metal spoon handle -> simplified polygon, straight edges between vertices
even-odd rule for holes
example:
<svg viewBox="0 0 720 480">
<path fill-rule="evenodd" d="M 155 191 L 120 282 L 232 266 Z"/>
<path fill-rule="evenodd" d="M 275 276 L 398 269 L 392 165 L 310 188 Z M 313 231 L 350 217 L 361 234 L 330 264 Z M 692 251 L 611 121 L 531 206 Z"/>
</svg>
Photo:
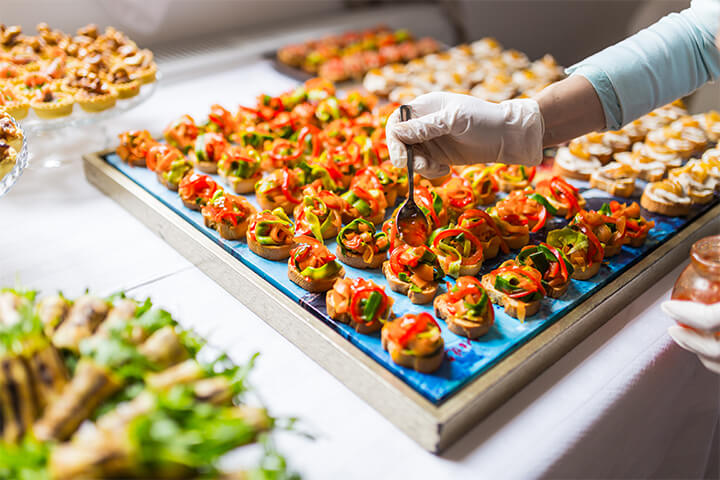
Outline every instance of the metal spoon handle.
<svg viewBox="0 0 720 480">
<path fill-rule="evenodd" d="M 408 185 L 408 198 L 412 203 L 414 200 L 414 155 L 413 146 L 409 144 L 405 144 L 407 159 Z M 408 121 L 411 117 L 411 108 L 407 105 L 400 105 L 400 113 L 401 121 Z"/>
</svg>

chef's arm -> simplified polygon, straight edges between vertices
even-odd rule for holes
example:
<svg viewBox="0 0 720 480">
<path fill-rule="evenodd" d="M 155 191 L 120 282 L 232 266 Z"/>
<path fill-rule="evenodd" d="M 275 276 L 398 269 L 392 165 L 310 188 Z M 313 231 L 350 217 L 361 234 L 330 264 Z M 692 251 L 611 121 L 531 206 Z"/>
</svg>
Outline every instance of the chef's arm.
<svg viewBox="0 0 720 480">
<path fill-rule="evenodd" d="M 720 52 L 716 44 L 720 19 L 720 0 L 693 0 L 689 8 L 679 13 L 670 14 L 654 24 L 623 41 L 589 57 L 568 69 L 570 77 L 542 91 L 537 97 L 544 120 L 545 131 L 544 144 L 551 145 L 565 141 L 592 130 L 617 129 L 656 108 L 692 92 L 707 82 L 720 77 Z"/>
</svg>

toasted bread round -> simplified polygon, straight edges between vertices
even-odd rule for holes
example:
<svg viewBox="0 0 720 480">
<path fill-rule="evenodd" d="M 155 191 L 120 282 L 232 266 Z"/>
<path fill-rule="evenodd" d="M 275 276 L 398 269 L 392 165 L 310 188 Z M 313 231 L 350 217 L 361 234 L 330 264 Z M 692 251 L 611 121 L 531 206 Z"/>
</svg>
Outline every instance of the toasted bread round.
<svg viewBox="0 0 720 480">
<path fill-rule="evenodd" d="M 229 240 L 240 240 L 246 237 L 249 222 L 247 218 L 236 225 L 237 226 L 230 225 L 224 222 L 215 225 L 214 227 L 218 232 L 222 238 Z"/>
<path fill-rule="evenodd" d="M 441 366 L 444 355 L 444 343 L 434 354 L 427 356 L 413 356 L 404 354 L 401 347 L 388 339 L 384 329 L 381 335 L 381 341 L 383 349 L 388 351 L 393 362 L 397 364 L 414 370 L 423 373 L 431 373 L 435 371 Z"/>
<path fill-rule="evenodd" d="M 500 247 L 500 239 L 497 237 L 492 237 L 489 241 L 485 242 L 481 242 L 483 249 L 483 259 L 488 260 L 497 257 Z"/>
<path fill-rule="evenodd" d="M 501 179 L 497 179 L 499 190 L 505 192 L 511 192 L 514 190 L 520 190 L 525 188 L 530 185 L 530 181 L 525 181 L 517 183 L 515 182 L 509 182 Z"/>
<path fill-rule="evenodd" d="M 451 315 L 448 310 L 447 294 L 442 294 L 435 298 L 433 303 L 435 315 L 445 321 L 450 331 L 458 335 L 473 339 L 477 338 L 487 333 L 494 323 L 494 316 L 492 306 L 488 305 L 487 311 L 489 314 L 479 322 L 470 320 L 460 317 Z"/>
<path fill-rule="evenodd" d="M 595 276 L 599 271 L 601 266 L 601 262 L 595 262 L 588 268 L 582 269 L 578 266 L 573 265 L 574 271 L 570 278 L 580 280 L 587 280 Z"/>
<path fill-rule="evenodd" d="M 525 246 L 529 243 L 530 239 L 529 232 L 524 234 L 518 234 L 510 236 L 504 236 L 503 238 L 510 249 L 520 249 Z"/>
<path fill-rule="evenodd" d="M 264 195 L 256 195 L 256 199 L 262 211 L 263 210 L 272 210 L 276 208 L 282 208 L 285 213 L 290 216 L 293 212 L 294 204 L 286 200 L 281 203 L 276 203 L 271 200 L 267 199 Z"/>
<path fill-rule="evenodd" d="M 349 253 L 345 254 L 339 245 L 336 248 L 336 256 L 341 262 L 352 267 L 360 269 L 373 269 L 380 268 L 385 260 L 387 259 L 387 253 L 375 255 L 370 263 L 366 263 L 361 255 Z"/>
<path fill-rule="evenodd" d="M 328 302 L 326 296 L 326 306 L 329 318 L 348 325 L 358 333 L 365 334 L 373 333 L 380 330 L 383 324 L 380 321 L 374 322 L 369 325 L 364 322 L 358 323 L 354 321 L 349 313 L 337 314 L 332 304 Z M 391 314 L 389 319 L 393 319 L 395 314 Z"/>
<path fill-rule="evenodd" d="M 213 174 L 217 173 L 217 163 L 210 161 L 199 161 L 195 160 L 193 163 L 195 168 L 200 171 L 209 174 Z"/>
<path fill-rule="evenodd" d="M 482 266 L 482 259 L 479 263 L 470 265 L 461 265 L 459 268 L 459 272 L 456 276 L 475 276 L 480 270 Z M 445 256 L 438 255 L 438 259 L 441 266 L 443 270 L 446 275 L 450 275 L 449 271 L 445 271 L 445 260 Z"/>
<path fill-rule="evenodd" d="M 290 262 L 288 262 L 288 277 L 291 281 L 307 291 L 313 293 L 321 293 L 330 290 L 337 279 L 344 277 L 345 273 L 344 269 L 342 267 L 336 274 L 331 277 L 317 280 L 308 280 L 302 276 L 295 266 Z"/>
<path fill-rule="evenodd" d="M 260 175 L 252 177 L 248 179 L 244 179 L 236 176 L 228 176 L 224 178 L 231 187 L 235 193 L 242 194 L 246 194 L 254 192 L 254 187 L 257 182 L 262 177 L 261 173 Z"/>
<path fill-rule="evenodd" d="M 167 188 L 172 191 L 178 191 L 179 185 L 180 184 L 172 183 L 168 182 L 164 177 L 161 172 L 157 172 L 157 177 L 160 183 Z"/>
<path fill-rule="evenodd" d="M 641 198 L 641 206 L 651 212 L 674 217 L 687 215 L 691 212 L 690 204 L 661 203 L 654 200 L 644 192 Z"/>
<path fill-rule="evenodd" d="M 619 254 L 621 250 L 622 245 L 621 244 L 618 244 L 614 245 L 608 245 L 604 247 L 604 257 L 607 258 L 615 256 Z"/>
<path fill-rule="evenodd" d="M 273 246 L 275 245 L 261 245 L 256 239 L 252 238 L 248 230 L 246 237 L 249 249 L 254 253 L 269 260 L 276 261 L 284 260 L 289 257 L 290 251 L 294 247 L 294 242 L 287 245 Z"/>
<path fill-rule="evenodd" d="M 571 170 L 566 169 L 560 165 L 556 161 L 553 165 L 553 172 L 555 175 L 559 175 L 564 177 L 588 181 L 592 175 L 589 174 L 585 174 L 577 171 Z"/>
<path fill-rule="evenodd" d="M 599 174 L 599 171 L 595 171 L 590 177 L 590 186 L 593 188 L 597 188 L 607 192 L 614 196 L 631 197 L 635 189 L 635 179 L 630 177 L 613 180 L 606 178 Z"/>
<path fill-rule="evenodd" d="M 514 299 L 503 293 L 495 289 L 490 280 L 490 275 L 484 275 L 481 281 L 483 287 L 486 291 L 492 303 L 496 304 L 503 307 L 506 313 L 510 316 L 523 320 L 528 317 L 535 315 L 539 310 L 541 305 L 541 301 L 537 300 L 529 303 Z"/>
<path fill-rule="evenodd" d="M 636 248 L 641 247 L 645 242 L 647 238 L 647 234 L 634 238 L 631 238 L 629 245 Z"/>
<path fill-rule="evenodd" d="M 190 210 L 200 211 L 202 208 L 202 206 L 194 202 L 188 201 L 184 199 L 182 199 L 183 205 L 187 208 L 192 209 Z"/>
<path fill-rule="evenodd" d="M 553 287 L 551 286 L 546 288 L 546 296 L 553 298 L 560 298 L 567 292 L 569 285 L 569 281 L 558 287 Z"/>
<path fill-rule="evenodd" d="M 421 292 L 417 292 L 410 290 L 410 284 L 402 281 L 392 272 L 389 261 L 385 261 L 382 266 L 382 270 L 392 291 L 408 296 L 411 302 L 415 304 L 425 304 L 431 302 L 438 290 L 438 286 L 437 282 L 434 282 L 429 285 Z"/>
</svg>

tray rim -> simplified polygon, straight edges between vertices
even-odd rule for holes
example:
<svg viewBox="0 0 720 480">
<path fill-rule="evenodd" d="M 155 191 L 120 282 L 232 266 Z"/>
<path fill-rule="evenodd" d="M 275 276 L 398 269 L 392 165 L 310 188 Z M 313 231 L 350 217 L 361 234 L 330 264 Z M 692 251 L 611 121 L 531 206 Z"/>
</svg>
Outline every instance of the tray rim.
<svg viewBox="0 0 720 480">
<path fill-rule="evenodd" d="M 115 150 L 110 149 L 83 155 L 84 174 L 90 182 L 122 206 L 253 312 L 427 450 L 439 453 L 600 326 L 642 292 L 646 284 L 660 278 L 687 257 L 691 244 L 709 232 L 720 229 L 720 204 L 713 207 L 684 227 L 681 231 L 579 305 L 485 372 L 472 380 L 442 403 L 435 405 L 345 339 L 323 321 L 283 294 L 140 186 L 101 157 Z M 273 302 L 280 305 L 281 309 L 273 308 Z M 255 301 L 269 298 L 272 302 Z"/>
</svg>

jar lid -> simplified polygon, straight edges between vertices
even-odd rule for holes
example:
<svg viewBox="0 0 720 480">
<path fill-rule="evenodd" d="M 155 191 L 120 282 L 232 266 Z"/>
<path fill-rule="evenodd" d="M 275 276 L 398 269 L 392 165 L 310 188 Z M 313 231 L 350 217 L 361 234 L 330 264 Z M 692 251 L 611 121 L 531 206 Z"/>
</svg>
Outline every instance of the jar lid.
<svg viewBox="0 0 720 480">
<path fill-rule="evenodd" d="M 691 259 L 694 265 L 701 273 L 712 276 L 720 276 L 720 235 L 703 238 L 696 242 L 691 249 Z"/>
</svg>

